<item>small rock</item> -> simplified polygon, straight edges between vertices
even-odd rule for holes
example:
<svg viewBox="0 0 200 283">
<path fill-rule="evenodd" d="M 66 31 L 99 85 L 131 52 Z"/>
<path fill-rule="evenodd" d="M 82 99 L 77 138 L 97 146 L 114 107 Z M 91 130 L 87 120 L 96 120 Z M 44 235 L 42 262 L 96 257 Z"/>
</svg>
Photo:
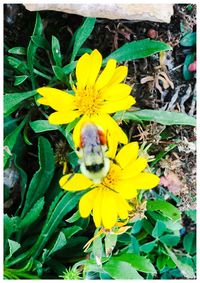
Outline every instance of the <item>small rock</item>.
<svg viewBox="0 0 200 283">
<path fill-rule="evenodd" d="M 113 4 L 115 3 L 107 4 L 82 3 L 80 4 L 43 4 L 24 4 L 27 10 L 33 11 L 48 10 L 52 10 L 72 14 L 76 14 L 81 15 L 85 17 L 92 17 L 114 19 L 124 19 L 136 21 L 147 21 L 164 22 L 169 23 L 172 15 L 173 15 L 173 5 L 171 4 Z"/>
</svg>

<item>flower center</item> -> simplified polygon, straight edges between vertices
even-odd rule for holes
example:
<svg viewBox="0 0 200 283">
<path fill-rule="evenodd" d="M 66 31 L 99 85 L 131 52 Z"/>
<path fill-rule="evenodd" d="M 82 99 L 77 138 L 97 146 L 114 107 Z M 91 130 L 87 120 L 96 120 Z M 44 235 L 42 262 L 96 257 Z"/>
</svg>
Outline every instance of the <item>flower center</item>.
<svg viewBox="0 0 200 283">
<path fill-rule="evenodd" d="M 102 186 L 103 186 L 110 189 L 115 191 L 115 187 L 119 180 L 121 175 L 121 168 L 117 165 L 113 163 L 112 163 L 108 174 L 107 175 L 103 180 L 102 182 Z"/>
<path fill-rule="evenodd" d="M 102 105 L 103 99 L 101 93 L 97 91 L 94 87 L 87 87 L 84 89 L 76 89 L 75 101 L 75 105 L 77 109 L 82 113 L 80 114 L 92 115 L 96 114 Z"/>
</svg>

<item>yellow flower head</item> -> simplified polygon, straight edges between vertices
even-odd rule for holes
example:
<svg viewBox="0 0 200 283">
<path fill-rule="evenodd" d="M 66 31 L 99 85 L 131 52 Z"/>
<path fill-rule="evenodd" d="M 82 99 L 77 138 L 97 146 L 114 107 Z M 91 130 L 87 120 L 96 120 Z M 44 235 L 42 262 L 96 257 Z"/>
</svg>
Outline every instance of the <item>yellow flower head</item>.
<svg viewBox="0 0 200 283">
<path fill-rule="evenodd" d="M 102 226 L 107 229 L 111 229 L 117 223 L 118 217 L 123 220 L 128 218 L 128 212 L 131 208 L 127 201 L 128 200 L 137 197 L 137 190 L 145 189 L 143 190 L 151 189 L 159 184 L 159 179 L 156 175 L 147 172 L 143 172 L 147 165 L 147 159 L 143 157 L 138 157 L 139 146 L 137 142 L 133 142 L 124 146 L 115 157 L 115 162 L 111 162 L 110 169 L 106 177 L 105 176 L 100 184 L 96 184 L 84 175 L 80 173 L 75 174 L 73 177 L 69 178 L 71 174 L 63 176 L 60 180 L 60 186 L 67 191 L 78 191 L 92 188 L 91 190 L 81 197 L 79 204 L 79 210 L 82 217 L 88 217 L 92 211 L 95 225 L 98 227 Z"/>
<path fill-rule="evenodd" d="M 115 121 L 109 114 L 114 112 L 128 109 L 135 103 L 135 99 L 130 94 L 131 90 L 130 86 L 122 82 L 127 75 L 128 70 L 126 66 L 121 66 L 117 67 L 117 61 L 113 59 L 108 60 L 107 64 L 104 70 L 100 74 L 100 70 L 102 65 L 102 56 L 96 49 L 90 54 L 85 54 L 78 60 L 76 68 L 76 75 L 77 83 L 73 87 L 75 95 L 54 88 L 46 87 L 39 88 L 37 91 L 43 97 L 37 100 L 39 103 L 50 106 L 56 111 L 49 116 L 49 123 L 58 125 L 61 124 L 66 124 L 72 121 L 77 117 L 81 117 L 74 130 L 73 135 L 75 146 L 78 147 L 80 140 L 80 130 L 84 121 L 88 120 L 103 128 L 106 133 L 109 128 L 110 137 L 109 138 L 115 140 L 115 143 L 120 142 L 125 144 L 128 142 L 127 137 Z"/>
</svg>

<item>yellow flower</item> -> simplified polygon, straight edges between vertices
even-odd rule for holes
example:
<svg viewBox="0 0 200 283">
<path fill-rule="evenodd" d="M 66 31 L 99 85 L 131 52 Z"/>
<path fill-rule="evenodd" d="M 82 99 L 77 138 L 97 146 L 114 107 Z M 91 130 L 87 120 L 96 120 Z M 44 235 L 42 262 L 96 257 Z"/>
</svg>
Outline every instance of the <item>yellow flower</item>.
<svg viewBox="0 0 200 283">
<path fill-rule="evenodd" d="M 118 217 L 123 220 L 128 218 L 128 211 L 132 210 L 127 200 L 137 197 L 137 190 L 143 190 L 151 189 L 159 184 L 159 179 L 156 175 L 147 172 L 143 172 L 147 165 L 147 159 L 143 157 L 138 157 L 139 146 L 137 142 L 133 142 L 124 146 L 118 153 L 115 158 L 115 162 L 111 162 L 110 170 L 107 175 L 100 184 L 95 184 L 85 176 L 79 173 L 76 174 L 69 179 L 70 174 L 63 176 L 60 180 L 60 186 L 67 191 L 78 191 L 92 188 L 91 190 L 81 197 L 79 204 L 79 210 L 82 217 L 88 217 L 92 210 L 95 225 L 98 227 L 102 226 L 107 229 L 110 229 L 117 223 Z"/>
<path fill-rule="evenodd" d="M 128 109 L 135 103 L 135 99 L 130 94 L 131 90 L 130 86 L 122 82 L 127 75 L 128 70 L 126 66 L 121 66 L 117 67 L 117 61 L 113 59 L 108 60 L 107 64 L 104 70 L 100 74 L 100 70 L 102 65 L 102 56 L 96 49 L 90 54 L 85 54 L 77 61 L 76 72 L 77 84 L 72 87 L 76 95 L 73 95 L 64 91 L 49 87 L 44 87 L 37 89 L 38 93 L 43 96 L 37 101 L 42 104 L 50 106 L 56 111 L 49 116 L 49 122 L 52 124 L 66 124 L 72 121 L 77 117 L 81 117 L 73 132 L 73 137 L 76 148 L 80 146 L 80 129 L 85 121 L 90 121 L 103 128 L 105 132 L 109 132 L 109 139 L 116 143 L 119 142 L 126 144 L 128 142 L 127 137 L 115 121 L 109 114 L 114 112 Z"/>
</svg>

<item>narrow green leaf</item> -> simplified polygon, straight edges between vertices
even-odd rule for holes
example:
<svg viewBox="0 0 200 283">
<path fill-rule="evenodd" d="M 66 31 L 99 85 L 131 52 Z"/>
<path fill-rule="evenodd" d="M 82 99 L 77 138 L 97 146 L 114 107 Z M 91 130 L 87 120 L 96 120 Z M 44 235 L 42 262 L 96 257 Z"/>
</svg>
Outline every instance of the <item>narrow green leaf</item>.
<svg viewBox="0 0 200 283">
<path fill-rule="evenodd" d="M 58 130 L 59 126 L 50 124 L 48 121 L 49 120 L 37 120 L 29 123 L 34 132 L 37 133 L 45 132 L 47 131 Z"/>
<path fill-rule="evenodd" d="M 186 234 L 183 240 L 183 244 L 184 248 L 187 252 L 188 253 L 191 255 L 193 255 L 196 251 L 196 234 L 195 232 L 191 232 L 187 234 Z"/>
<path fill-rule="evenodd" d="M 26 228 L 36 221 L 39 217 L 44 206 L 44 197 L 43 197 L 39 199 L 25 216 L 20 222 L 19 225 L 19 229 L 24 229 Z"/>
<path fill-rule="evenodd" d="M 29 77 L 26 75 L 22 75 L 20 76 L 16 76 L 15 79 L 14 86 L 16 86 L 21 84 Z"/>
<path fill-rule="evenodd" d="M 46 50 L 50 50 L 50 46 L 48 41 L 41 35 L 35 35 L 31 36 L 31 39 L 34 44 L 35 45 L 40 48 L 42 48 Z"/>
<path fill-rule="evenodd" d="M 191 32 L 193 33 L 188 32 L 190 33 L 185 34 L 180 41 L 180 45 L 184 46 L 185 47 L 190 47 L 195 46 L 196 42 L 196 32 Z"/>
<path fill-rule="evenodd" d="M 124 44 L 123 46 L 119 48 L 104 59 L 103 64 L 105 64 L 110 58 L 115 59 L 119 62 L 134 60 L 144 58 L 154 54 L 158 52 L 172 50 L 172 47 L 167 44 L 163 42 L 147 39 L 143 39 L 141 40 L 135 41 L 128 43 Z"/>
<path fill-rule="evenodd" d="M 152 236 L 155 238 L 159 238 L 166 230 L 166 226 L 163 222 L 159 221 L 157 221 L 155 226 L 152 232 Z"/>
<path fill-rule="evenodd" d="M 175 254 L 165 245 L 164 245 L 166 250 L 168 254 L 174 262 L 181 272 L 184 277 L 188 279 L 193 279 L 195 278 L 195 274 L 192 267 L 190 265 L 182 263 L 182 262 L 178 260 Z"/>
<path fill-rule="evenodd" d="M 52 66 L 53 71 L 57 79 L 65 83 L 66 83 L 66 76 L 62 68 L 58 66 L 54 65 L 55 66 Z"/>
<path fill-rule="evenodd" d="M 113 279 L 124 279 L 122 280 L 129 279 L 139 279 L 139 280 L 143 279 L 143 278 L 128 262 L 118 261 L 112 259 L 114 258 L 111 258 L 107 264 L 103 265 L 103 270 L 107 272 Z"/>
<path fill-rule="evenodd" d="M 189 65 L 194 62 L 195 58 L 195 53 L 191 53 L 187 55 L 184 62 L 183 71 L 183 76 L 185 80 L 189 80 L 193 78 L 194 76 L 194 72 L 190 72 L 188 69 Z"/>
<path fill-rule="evenodd" d="M 18 127 L 7 136 L 6 137 L 4 141 L 4 147 L 7 147 L 8 150 L 6 150 L 4 150 L 4 167 L 6 166 L 8 161 L 10 157 L 10 153 L 9 155 L 8 151 L 9 150 L 12 154 L 12 151 L 19 135 L 22 129 L 26 123 L 28 119 L 28 115 L 27 115 Z"/>
<path fill-rule="evenodd" d="M 65 215 L 69 212 L 76 206 L 78 201 L 79 201 L 80 197 L 83 193 L 75 193 L 67 192 L 56 202 L 52 208 L 50 206 L 51 214 L 48 213 L 48 217 L 41 234 L 38 239 L 32 251 L 34 258 L 35 258 L 40 254 L 47 242 L 55 231 L 56 231 L 57 227 L 60 223 Z"/>
<path fill-rule="evenodd" d="M 74 61 L 64 66 L 62 69 L 65 75 L 67 75 L 71 73 L 73 73 L 71 72 L 75 69 L 76 65 L 76 61 L 75 63 Z"/>
<path fill-rule="evenodd" d="M 165 125 L 187 125 L 196 126 L 196 120 L 195 118 L 184 113 L 177 112 L 173 112 L 161 110 L 157 110 L 146 109 L 132 112 L 127 112 L 123 115 L 122 119 L 125 120 L 136 120 L 135 116 L 139 119 L 143 121 L 152 121 Z"/>
<path fill-rule="evenodd" d="M 12 234 L 13 233 L 17 231 L 18 229 L 19 217 L 15 216 L 16 217 L 9 217 L 6 213 L 4 216 L 4 242 L 6 243 L 8 239 L 9 239 Z"/>
<path fill-rule="evenodd" d="M 10 259 L 12 256 L 21 246 L 18 242 L 8 239 L 9 249 L 9 254 L 6 258 L 6 260 Z"/>
<path fill-rule="evenodd" d="M 160 241 L 164 244 L 165 244 L 170 247 L 172 246 L 176 246 L 179 242 L 180 241 L 180 237 L 178 236 L 167 234 L 168 235 L 164 235 L 159 238 Z"/>
<path fill-rule="evenodd" d="M 36 51 L 38 47 L 39 46 L 36 46 L 32 40 L 33 39 L 31 39 L 28 46 L 27 51 L 27 63 L 30 74 L 30 76 L 32 84 L 32 88 L 35 89 L 36 89 L 36 86 L 34 74 L 34 63 Z M 38 12 L 37 12 L 36 16 L 36 20 L 32 36 L 41 36 L 43 29 L 42 21 L 40 16 Z"/>
<path fill-rule="evenodd" d="M 26 64 L 26 63 L 23 62 L 23 61 L 11 56 L 8 56 L 6 57 L 10 65 L 15 69 L 16 69 L 23 74 L 27 74 L 27 70 L 28 68 Z"/>
<path fill-rule="evenodd" d="M 30 91 L 18 93 L 8 93 L 4 95 L 4 114 L 7 115 L 15 106 L 19 106 L 21 102 L 35 95 L 36 93 L 36 91 L 34 90 L 32 91 Z"/>
<path fill-rule="evenodd" d="M 148 201 L 147 204 L 147 210 L 152 211 L 159 211 L 165 216 L 166 216 L 171 219 L 175 221 L 180 220 L 181 218 L 181 212 L 174 206 L 170 203 L 165 201 L 166 200 L 154 200 L 152 201 Z"/>
<path fill-rule="evenodd" d="M 60 48 L 60 44 L 58 39 L 54 36 L 52 36 L 52 52 L 54 60 L 56 64 L 56 66 L 57 66 L 61 67 L 62 65 L 62 58 Z"/>
<path fill-rule="evenodd" d="M 70 238 L 75 234 L 81 230 L 82 230 L 82 228 L 78 226 L 75 225 L 70 227 L 64 228 L 62 230 L 63 234 L 64 233 L 66 238 Z"/>
<path fill-rule="evenodd" d="M 75 36 L 75 39 L 72 53 L 71 60 L 70 62 L 74 61 L 75 58 L 79 50 L 88 37 L 89 37 L 93 30 L 95 23 L 96 19 L 94 18 L 86 18 L 83 24 L 82 25 L 78 30 Z"/>
<path fill-rule="evenodd" d="M 26 49 L 25 47 L 14 47 L 10 49 L 9 48 L 8 53 L 19 55 L 26 55 L 27 50 Z"/>
<path fill-rule="evenodd" d="M 156 265 L 160 272 L 160 270 L 161 270 L 166 266 L 167 262 L 168 256 L 165 255 L 165 254 L 161 254 L 163 255 L 158 256 L 156 261 Z"/>
<path fill-rule="evenodd" d="M 127 254 L 122 254 L 118 256 L 113 257 L 112 259 L 118 261 L 124 261 L 129 263 L 133 267 L 137 270 L 146 273 L 156 273 L 156 271 L 154 267 L 150 261 L 150 260 L 143 256 L 142 256 L 135 254 L 129 253 L 125 253 Z"/>
<path fill-rule="evenodd" d="M 42 137 L 39 137 L 38 148 L 39 162 L 40 166 L 39 170 L 35 173 L 31 181 L 28 189 L 24 206 L 22 214 L 22 218 L 31 209 L 36 201 L 44 195 L 50 183 L 53 176 L 55 165 L 53 151 L 49 142 L 46 138 Z"/>
<path fill-rule="evenodd" d="M 66 245 L 67 241 L 64 233 L 62 232 L 60 232 L 51 250 L 50 250 L 48 254 L 49 256 L 62 248 Z"/>
</svg>

